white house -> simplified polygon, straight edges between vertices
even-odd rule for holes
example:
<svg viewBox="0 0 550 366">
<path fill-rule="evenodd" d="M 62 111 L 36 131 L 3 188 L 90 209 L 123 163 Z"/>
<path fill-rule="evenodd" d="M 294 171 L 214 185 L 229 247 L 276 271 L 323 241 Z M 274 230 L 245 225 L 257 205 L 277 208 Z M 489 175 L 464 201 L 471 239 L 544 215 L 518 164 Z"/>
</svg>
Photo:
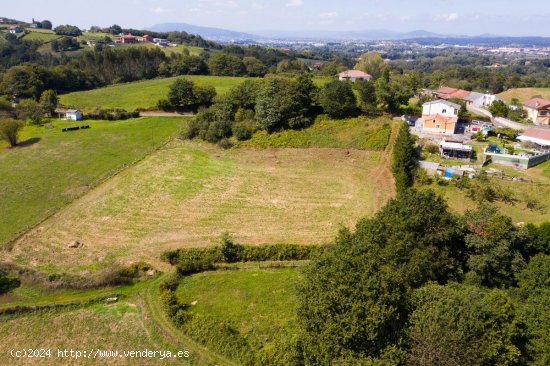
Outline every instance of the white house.
<svg viewBox="0 0 550 366">
<path fill-rule="evenodd" d="M 66 119 L 71 120 L 78 121 L 83 119 L 83 115 L 81 111 L 74 109 L 70 109 L 66 111 Z"/>
<path fill-rule="evenodd" d="M 435 100 L 437 101 L 428 102 L 423 104 L 423 113 L 422 111 L 423 116 L 435 115 L 438 114 L 442 116 L 449 117 L 454 117 L 458 116 L 458 113 L 461 107 L 460 105 L 450 102 L 443 100 Z"/>
<path fill-rule="evenodd" d="M 339 80 L 342 81 L 348 81 L 354 82 L 358 80 L 365 80 L 370 81 L 373 77 L 369 74 L 359 70 L 348 70 L 338 74 Z"/>
<path fill-rule="evenodd" d="M 472 106 L 478 108 L 486 107 L 490 107 L 494 102 L 498 100 L 503 100 L 496 95 L 490 94 L 484 94 L 476 92 L 471 92 L 469 95 L 463 98 L 466 102 L 468 106 Z"/>
<path fill-rule="evenodd" d="M 532 127 L 527 129 L 522 135 L 518 137 L 518 140 L 525 142 L 530 142 L 536 145 L 539 150 L 544 151 L 550 151 L 550 130 Z"/>
</svg>

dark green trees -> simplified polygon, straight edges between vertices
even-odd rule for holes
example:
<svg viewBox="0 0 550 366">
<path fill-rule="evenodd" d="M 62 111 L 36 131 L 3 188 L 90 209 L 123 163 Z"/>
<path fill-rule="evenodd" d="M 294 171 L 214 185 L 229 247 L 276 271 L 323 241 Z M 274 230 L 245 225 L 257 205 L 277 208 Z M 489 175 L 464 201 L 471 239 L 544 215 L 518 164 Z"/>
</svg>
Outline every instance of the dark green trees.
<svg viewBox="0 0 550 366">
<path fill-rule="evenodd" d="M 417 165 L 415 145 L 407 124 L 403 123 L 400 127 L 393 147 L 392 164 L 392 171 L 395 181 L 397 192 L 401 193 L 408 187 L 412 186 Z"/>
<path fill-rule="evenodd" d="M 212 103 L 216 93 L 214 87 L 210 86 L 202 86 L 196 85 L 190 80 L 182 78 L 175 81 L 170 87 L 168 95 L 168 103 L 174 108 L 182 110 L 195 110 L 201 106 L 208 106 Z"/>
<path fill-rule="evenodd" d="M 337 80 L 333 80 L 325 85 L 320 91 L 319 96 L 319 102 L 325 113 L 334 118 L 344 118 L 353 114 L 357 108 L 357 103 L 355 95 L 352 88 L 352 84 L 348 82 L 344 82 Z"/>
<path fill-rule="evenodd" d="M 443 286 L 435 284 L 429 284 L 415 291 L 412 301 L 414 310 L 411 315 L 408 336 L 410 340 L 409 363 L 413 365 L 469 365 L 473 366 L 492 365 L 511 365 L 520 364 L 524 343 L 521 323 L 516 320 L 515 307 L 510 297 L 502 290 L 489 290 L 474 286 L 454 284 Z"/>
<path fill-rule="evenodd" d="M 432 192 L 420 192 L 410 189 L 407 193 L 390 202 L 372 219 L 363 219 L 358 223 L 354 235 L 345 229 L 341 232 L 335 245 L 328 248 L 306 268 L 304 282 L 299 292 L 300 300 L 299 319 L 304 330 L 303 343 L 306 364 L 324 365 L 341 364 L 359 364 L 369 359 L 378 358 L 386 359 L 392 355 L 398 357 L 401 352 L 395 348 L 403 337 L 407 320 L 407 305 L 411 290 L 420 287 L 428 281 L 444 282 L 460 273 L 463 246 L 459 226 L 454 216 L 448 212 L 446 204 Z"/>
</svg>

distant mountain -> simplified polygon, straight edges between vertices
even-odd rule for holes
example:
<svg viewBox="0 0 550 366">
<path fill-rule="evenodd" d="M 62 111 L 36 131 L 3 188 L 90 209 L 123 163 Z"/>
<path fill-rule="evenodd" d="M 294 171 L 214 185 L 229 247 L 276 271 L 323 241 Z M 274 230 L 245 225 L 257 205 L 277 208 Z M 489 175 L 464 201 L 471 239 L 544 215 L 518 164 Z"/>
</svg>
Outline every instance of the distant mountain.
<svg viewBox="0 0 550 366">
<path fill-rule="evenodd" d="M 206 39 L 220 41 L 245 40 L 257 40 L 263 38 L 259 36 L 247 33 L 229 30 L 218 28 L 197 26 L 185 23 L 165 23 L 154 25 L 148 29 L 158 32 L 183 31 L 192 34 L 197 34 Z"/>
</svg>

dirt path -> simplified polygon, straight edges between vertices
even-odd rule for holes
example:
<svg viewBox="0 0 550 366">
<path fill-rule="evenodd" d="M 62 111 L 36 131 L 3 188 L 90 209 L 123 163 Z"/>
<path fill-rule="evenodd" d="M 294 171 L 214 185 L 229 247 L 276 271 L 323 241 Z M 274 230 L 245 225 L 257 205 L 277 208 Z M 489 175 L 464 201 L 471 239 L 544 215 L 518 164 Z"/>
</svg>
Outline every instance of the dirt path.
<svg viewBox="0 0 550 366">
<path fill-rule="evenodd" d="M 392 186 L 391 193 L 391 197 L 395 197 L 396 194 L 395 189 L 395 183 L 391 171 L 391 158 L 393 149 L 393 145 L 400 127 L 396 122 L 392 127 L 392 130 L 386 147 L 380 158 L 380 163 L 372 172 L 374 179 L 374 183 L 378 189 L 376 189 L 376 193 L 377 211 L 387 202 L 383 202 L 382 193 L 388 186 Z"/>
</svg>

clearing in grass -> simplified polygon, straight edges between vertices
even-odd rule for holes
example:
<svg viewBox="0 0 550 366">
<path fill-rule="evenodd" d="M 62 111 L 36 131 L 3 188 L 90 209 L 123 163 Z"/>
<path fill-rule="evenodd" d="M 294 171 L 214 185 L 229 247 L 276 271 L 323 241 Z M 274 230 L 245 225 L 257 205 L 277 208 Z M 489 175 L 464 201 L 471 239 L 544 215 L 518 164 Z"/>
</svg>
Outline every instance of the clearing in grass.
<svg viewBox="0 0 550 366">
<path fill-rule="evenodd" d="M 162 118 L 158 117 L 113 122 L 109 121 L 85 121 L 92 128 L 69 132 L 62 132 L 61 128 L 74 125 L 74 122 L 62 121 L 53 121 L 54 128 L 28 126 L 23 129 L 20 146 L 9 150 L 4 142 L 0 142 L 0 204 L 2 215 L 0 222 L 0 246 L 19 233 L 34 226 L 43 219 L 85 192 L 102 180 L 146 155 L 173 136 L 180 128 L 183 122 L 181 118 Z"/>
<path fill-rule="evenodd" d="M 331 241 L 341 225 L 351 226 L 361 217 L 373 214 L 394 194 L 393 182 L 384 159 L 386 152 L 334 149 L 242 149 L 222 150 L 210 144 L 177 140 L 172 142 L 134 166 L 112 178 L 43 223 L 16 242 L 10 256 L 15 263 L 30 264 L 48 272 L 65 271 L 74 272 L 96 270 L 115 262 L 124 264 L 141 260 L 160 267 L 159 256 L 165 250 L 183 247 L 204 247 L 216 242 L 223 232 L 230 232 L 237 241 L 246 244 L 284 243 L 305 244 L 319 244 Z M 82 250 L 67 249 L 67 242 L 78 240 L 86 244 Z"/>
<path fill-rule="evenodd" d="M 214 86 L 218 94 L 223 94 L 229 91 L 233 87 L 243 82 L 248 78 L 240 77 L 208 76 L 196 76 L 187 75 L 176 77 L 157 79 L 115 85 L 88 91 L 76 92 L 63 95 L 60 96 L 60 103 L 65 106 L 76 108 L 86 111 L 93 110 L 97 108 L 122 108 L 129 111 L 140 109 L 148 110 L 156 108 L 158 100 L 166 98 L 171 84 L 179 78 L 186 78 L 200 85 Z"/>
</svg>

